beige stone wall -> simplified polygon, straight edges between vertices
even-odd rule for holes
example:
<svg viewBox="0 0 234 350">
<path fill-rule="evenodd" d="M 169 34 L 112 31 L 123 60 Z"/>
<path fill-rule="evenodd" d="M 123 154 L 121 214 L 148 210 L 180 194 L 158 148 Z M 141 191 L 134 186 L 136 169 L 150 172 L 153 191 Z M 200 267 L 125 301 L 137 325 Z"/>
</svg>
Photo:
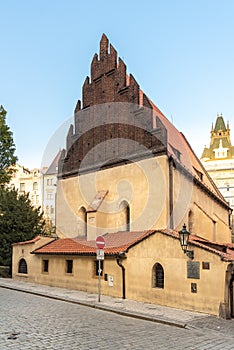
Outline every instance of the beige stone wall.
<svg viewBox="0 0 234 350">
<path fill-rule="evenodd" d="M 192 261 L 200 263 L 200 279 L 195 279 L 187 278 L 187 262 L 191 260 L 183 253 L 178 240 L 173 238 L 169 238 L 159 233 L 142 242 L 142 244 L 137 245 L 129 251 L 128 257 L 124 262 L 127 274 L 126 279 L 127 290 L 126 297 L 131 299 L 179 308 L 187 310 L 191 310 L 218 315 L 220 303 L 224 303 L 225 273 L 228 264 L 220 260 L 220 257 L 198 248 L 190 247 L 194 252 L 195 259 Z M 152 288 L 152 270 L 155 263 L 159 262 L 163 266 L 165 282 L 164 289 L 156 288 Z M 202 270 L 202 262 L 210 262 L 210 270 Z M 191 283 L 197 283 L 197 293 L 191 293 Z"/>
<path fill-rule="evenodd" d="M 206 250 L 191 246 L 189 248 L 194 250 L 194 258 L 193 262 L 199 262 L 200 279 L 195 279 L 187 278 L 187 262 L 191 260 L 183 253 L 178 240 L 160 233 L 156 233 L 130 249 L 127 254 L 127 258 L 122 260 L 126 273 L 126 298 L 156 304 L 163 305 L 212 314 L 219 315 L 219 306 L 225 302 L 225 281 L 226 271 L 228 263 L 221 261 L 220 256 L 211 253 Z M 38 255 L 30 254 L 29 244 L 24 252 L 24 256 L 28 265 L 28 277 L 18 274 L 14 271 L 13 277 L 35 282 L 47 285 L 80 290 L 91 293 L 98 293 L 98 278 L 95 274 L 95 256 L 86 257 L 78 256 Z M 101 294 L 122 297 L 122 269 L 118 266 L 114 257 L 105 257 L 103 275 L 101 278 Z M 153 267 L 155 263 L 159 263 L 163 266 L 164 272 L 164 288 L 154 288 L 152 283 L 153 279 Z M 73 270 L 72 274 L 66 273 L 66 259 L 73 260 Z M 49 259 L 49 272 L 43 272 L 43 259 Z M 17 267 L 17 261 L 21 256 L 18 246 L 15 250 L 15 258 L 14 262 Z M 197 283 L 197 293 L 191 293 L 191 283 Z M 202 262 L 209 263 L 209 270 L 202 269 Z M 107 274 L 107 282 L 104 278 L 104 274 Z"/>
<path fill-rule="evenodd" d="M 206 239 L 214 241 L 223 242 L 221 243 L 231 242 L 231 232 L 229 227 L 228 210 L 222 206 L 216 201 L 210 197 L 207 193 L 182 174 L 177 170 L 174 170 L 173 174 L 174 180 L 174 221 L 175 229 L 180 230 L 185 222 L 189 229 L 189 212 L 192 211 L 193 222 L 191 232 Z"/>
<path fill-rule="evenodd" d="M 193 194 L 193 198 L 194 222 L 194 233 L 202 236 L 207 239 L 216 241 L 221 242 L 231 242 L 231 232 L 229 227 L 228 216 L 228 211 L 220 205 L 219 205 L 214 201 L 210 198 L 207 197 L 205 193 L 198 188 Z"/>
<path fill-rule="evenodd" d="M 98 191 L 108 190 L 108 194 L 96 212 L 87 212 L 87 239 L 94 239 L 98 235 L 108 232 L 125 231 L 127 226 L 123 224 L 121 205 L 123 201 L 128 202 L 130 209 L 130 231 L 170 227 L 169 202 L 169 173 L 167 157 L 162 155 L 161 157 L 145 159 L 136 163 L 129 164 L 58 181 L 57 191 L 57 232 L 60 237 L 73 237 L 84 234 L 84 226 L 79 217 L 79 211 L 80 207 L 88 208 Z M 207 239 L 223 242 L 231 242 L 231 234 L 228 223 L 228 211 L 219 204 L 174 167 L 173 172 L 173 212 L 174 228 L 180 230 L 184 222 L 189 228 L 189 211 L 193 214 L 192 232 Z"/>
<path fill-rule="evenodd" d="M 96 256 L 89 257 L 69 256 L 49 256 L 44 255 L 35 257 L 41 270 L 35 275 L 35 282 L 37 283 L 65 288 L 75 289 L 91 293 L 98 293 L 98 277 L 95 272 L 95 264 Z M 104 273 L 101 277 L 101 294 L 110 295 L 117 297 L 121 297 L 122 290 L 121 287 L 121 270 L 114 258 L 105 258 L 104 263 Z M 73 260 L 73 273 L 71 274 L 66 273 L 66 259 Z M 49 259 L 49 272 L 43 272 L 42 267 L 43 259 Z M 109 287 L 109 282 L 104 280 L 104 274 L 107 274 L 113 277 L 114 285 Z"/>
<path fill-rule="evenodd" d="M 100 234 L 125 230 L 125 226 L 123 226 L 121 216 L 121 203 L 124 201 L 128 203 L 130 207 L 130 231 L 150 229 L 154 227 L 164 227 L 167 225 L 168 211 L 168 171 L 167 159 L 164 155 L 156 158 L 146 159 L 137 163 L 133 163 L 96 172 L 64 180 L 59 180 L 57 186 L 57 233 L 61 236 L 67 236 L 74 237 L 83 233 L 78 231 L 80 226 L 78 218 L 78 212 L 81 207 L 88 208 L 98 191 L 105 190 L 109 191 L 103 202 L 96 213 L 88 213 L 87 217 L 88 231 L 88 239 L 93 239 Z"/>
<path fill-rule="evenodd" d="M 33 250 L 54 240 L 54 238 L 48 237 L 40 237 L 40 239 L 33 243 L 21 244 L 16 244 L 12 246 L 12 277 L 18 279 L 24 279 L 27 281 L 34 281 L 36 277 L 35 277 L 38 272 L 39 272 L 37 258 L 34 254 L 30 254 Z M 28 274 L 24 274 L 18 273 L 19 260 L 23 258 L 26 260 L 27 264 Z"/>
</svg>

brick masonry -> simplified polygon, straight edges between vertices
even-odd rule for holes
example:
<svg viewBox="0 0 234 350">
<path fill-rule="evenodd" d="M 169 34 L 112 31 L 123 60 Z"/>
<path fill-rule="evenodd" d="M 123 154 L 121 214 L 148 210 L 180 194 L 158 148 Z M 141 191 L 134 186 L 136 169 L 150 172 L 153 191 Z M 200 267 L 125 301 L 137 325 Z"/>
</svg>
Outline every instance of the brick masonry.
<svg viewBox="0 0 234 350">
<path fill-rule="evenodd" d="M 148 98 L 140 89 L 139 85 L 131 74 L 126 75 L 126 66 L 122 59 L 117 57 L 117 52 L 109 42 L 107 37 L 103 34 L 100 43 L 100 49 L 99 56 L 95 53 L 91 65 L 91 77 L 86 77 L 82 90 L 82 102 L 78 100 L 75 110 L 75 123 L 70 128 L 67 137 L 67 150 L 63 154 L 59 166 L 59 176 L 63 178 L 98 169 L 117 165 L 148 156 L 166 152 L 167 132 L 163 125 L 157 119 L 155 124 L 161 126 L 157 128 L 153 128 L 153 108 Z"/>
</svg>

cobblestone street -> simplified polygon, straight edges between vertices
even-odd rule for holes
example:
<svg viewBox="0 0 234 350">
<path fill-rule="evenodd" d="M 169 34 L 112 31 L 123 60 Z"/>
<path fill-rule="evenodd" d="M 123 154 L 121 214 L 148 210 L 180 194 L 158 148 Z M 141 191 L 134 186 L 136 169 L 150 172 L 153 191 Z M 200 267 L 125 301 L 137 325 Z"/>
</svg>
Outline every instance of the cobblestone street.
<svg viewBox="0 0 234 350">
<path fill-rule="evenodd" d="M 233 321 L 220 321 L 220 326 L 217 327 L 217 323 L 202 329 L 202 325 L 197 319 L 185 328 L 174 327 L 124 316 L 79 305 L 21 292 L 0 288 L 0 349 L 26 350 L 31 349 L 80 349 L 155 349 L 159 350 L 164 349 L 200 349 L 220 349 L 225 350 L 234 348 Z M 214 318 L 211 317 L 211 323 Z"/>
</svg>

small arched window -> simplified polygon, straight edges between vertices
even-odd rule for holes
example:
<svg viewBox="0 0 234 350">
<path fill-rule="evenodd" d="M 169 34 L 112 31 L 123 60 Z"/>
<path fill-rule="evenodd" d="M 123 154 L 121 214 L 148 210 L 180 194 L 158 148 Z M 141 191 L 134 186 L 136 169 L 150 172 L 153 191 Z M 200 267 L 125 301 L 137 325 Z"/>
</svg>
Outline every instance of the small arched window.
<svg viewBox="0 0 234 350">
<path fill-rule="evenodd" d="M 78 216 L 79 220 L 78 225 L 78 235 L 81 236 L 87 236 L 87 213 L 85 207 L 81 207 L 78 212 Z"/>
<path fill-rule="evenodd" d="M 188 230 L 191 234 L 193 231 L 194 219 L 194 215 L 192 210 L 190 210 L 188 214 Z"/>
<path fill-rule="evenodd" d="M 130 209 L 129 205 L 126 201 L 122 201 L 120 205 L 120 226 L 122 227 L 122 231 L 130 231 Z"/>
<path fill-rule="evenodd" d="M 164 270 L 161 264 L 157 263 L 156 263 L 153 268 L 153 287 L 156 288 L 164 288 Z"/>
<path fill-rule="evenodd" d="M 27 270 L 27 264 L 25 259 L 23 257 L 19 262 L 18 269 L 18 273 L 26 274 L 28 273 Z"/>
</svg>

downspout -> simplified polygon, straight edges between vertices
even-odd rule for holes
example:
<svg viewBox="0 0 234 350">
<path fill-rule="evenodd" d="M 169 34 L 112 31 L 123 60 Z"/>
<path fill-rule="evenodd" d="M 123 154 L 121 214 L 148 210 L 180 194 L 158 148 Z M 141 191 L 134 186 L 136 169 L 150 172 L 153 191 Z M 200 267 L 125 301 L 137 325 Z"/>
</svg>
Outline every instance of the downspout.
<svg viewBox="0 0 234 350">
<path fill-rule="evenodd" d="M 173 208 L 173 194 L 174 190 L 173 185 L 173 159 L 170 155 L 169 160 L 169 206 L 170 224 L 170 228 L 173 229 L 174 229 L 174 225 Z"/>
<path fill-rule="evenodd" d="M 122 271 L 122 299 L 126 299 L 125 286 L 125 267 L 123 266 L 121 258 L 124 256 L 124 253 L 121 254 L 121 252 L 116 258 L 116 260 L 117 264 L 121 267 Z"/>
</svg>

